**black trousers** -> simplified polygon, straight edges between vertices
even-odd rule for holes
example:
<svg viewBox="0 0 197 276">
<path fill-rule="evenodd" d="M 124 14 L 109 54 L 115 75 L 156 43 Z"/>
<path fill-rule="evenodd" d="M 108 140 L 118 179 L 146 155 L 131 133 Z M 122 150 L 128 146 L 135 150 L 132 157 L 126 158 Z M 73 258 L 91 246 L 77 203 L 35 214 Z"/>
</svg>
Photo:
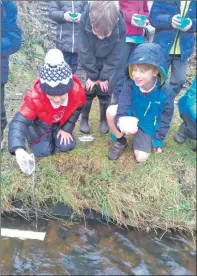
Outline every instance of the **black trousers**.
<svg viewBox="0 0 197 276">
<path fill-rule="evenodd" d="M 196 126 L 196 125 L 186 113 L 183 113 L 181 117 L 182 118 L 184 122 L 181 124 L 184 124 L 184 134 L 188 137 L 193 140 L 196 140 L 197 139 Z"/>
</svg>

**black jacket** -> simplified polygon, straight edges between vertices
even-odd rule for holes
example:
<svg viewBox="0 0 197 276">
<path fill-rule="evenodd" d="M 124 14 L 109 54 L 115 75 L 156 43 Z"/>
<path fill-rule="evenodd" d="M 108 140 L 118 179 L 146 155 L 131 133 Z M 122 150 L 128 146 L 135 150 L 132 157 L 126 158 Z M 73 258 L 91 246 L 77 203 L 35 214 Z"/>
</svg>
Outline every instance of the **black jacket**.
<svg viewBox="0 0 197 276">
<path fill-rule="evenodd" d="M 86 71 L 87 77 L 92 80 L 109 80 L 112 75 L 119 65 L 121 60 L 121 41 L 125 42 L 126 27 L 124 17 L 121 11 L 118 23 L 115 26 L 110 36 L 100 40 L 97 36 L 93 34 L 89 16 L 90 9 L 90 5 L 88 5 L 85 10 L 81 17 L 79 39 L 78 39 L 80 47 L 78 52 L 79 56 L 79 62 L 84 70 Z M 102 68 L 100 69 L 98 65 L 98 60 L 100 64 L 102 59 Z"/>
<path fill-rule="evenodd" d="M 80 13 L 82 14 L 88 2 L 89 1 L 51 1 L 49 8 L 49 18 L 57 23 L 56 43 L 56 47 L 62 51 L 63 52 L 72 52 L 70 53 L 78 52 L 78 42 L 79 28 L 79 23 L 77 23 L 67 22 L 64 18 L 64 13 L 68 11 L 70 11 L 73 13 Z"/>
</svg>

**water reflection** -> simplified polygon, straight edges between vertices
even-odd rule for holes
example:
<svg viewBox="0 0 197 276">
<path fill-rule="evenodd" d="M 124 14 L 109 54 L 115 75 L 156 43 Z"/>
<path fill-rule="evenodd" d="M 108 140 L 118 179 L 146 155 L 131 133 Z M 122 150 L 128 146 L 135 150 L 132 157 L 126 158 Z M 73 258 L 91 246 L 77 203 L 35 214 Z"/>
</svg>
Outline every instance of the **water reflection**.
<svg viewBox="0 0 197 276">
<path fill-rule="evenodd" d="M 114 226 L 104 225 L 91 221 L 77 223 L 50 221 L 42 221 L 39 221 L 38 231 L 46 231 L 47 233 L 43 242 L 35 240 L 21 240 L 14 238 L 2 238 L 2 245 L 3 249 L 2 258 L 2 275 L 77 275 L 195 275 L 196 269 L 196 253 L 192 244 L 180 237 L 167 234 L 161 240 L 159 236 L 135 231 L 125 231 Z M 30 230 L 35 229 L 35 222 L 25 222 L 20 220 L 2 219 L 2 227 L 9 228 Z"/>
</svg>

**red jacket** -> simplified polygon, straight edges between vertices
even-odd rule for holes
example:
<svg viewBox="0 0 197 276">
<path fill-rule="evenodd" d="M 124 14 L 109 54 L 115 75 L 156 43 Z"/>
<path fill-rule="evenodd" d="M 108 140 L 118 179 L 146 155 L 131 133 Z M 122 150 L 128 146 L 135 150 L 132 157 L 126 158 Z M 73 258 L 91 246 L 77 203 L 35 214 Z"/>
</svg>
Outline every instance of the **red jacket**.
<svg viewBox="0 0 197 276">
<path fill-rule="evenodd" d="M 134 13 L 144 15 L 148 18 L 149 16 L 148 1 L 146 0 L 142 1 L 142 0 L 135 1 L 131 0 L 133 1 L 119 1 L 120 7 L 124 15 L 125 20 L 126 24 L 126 35 L 143 35 L 143 28 L 136 27 L 132 25 L 131 24 L 131 19 Z"/>
<path fill-rule="evenodd" d="M 53 109 L 51 104 L 45 93 L 41 90 L 40 86 L 40 82 L 38 78 L 34 84 L 33 88 L 32 89 L 28 91 L 24 97 L 24 102 L 21 107 L 19 111 L 21 115 L 30 120 L 34 120 L 36 117 L 40 120 L 49 124 L 52 125 L 52 121 Z M 60 126 L 62 126 L 72 114 L 75 110 L 82 106 L 86 103 L 86 100 L 85 91 L 80 82 L 76 76 L 73 76 L 73 80 L 74 84 L 73 88 L 68 92 L 68 105 L 66 108 L 66 112 L 65 112 L 63 117 L 60 121 Z"/>
</svg>

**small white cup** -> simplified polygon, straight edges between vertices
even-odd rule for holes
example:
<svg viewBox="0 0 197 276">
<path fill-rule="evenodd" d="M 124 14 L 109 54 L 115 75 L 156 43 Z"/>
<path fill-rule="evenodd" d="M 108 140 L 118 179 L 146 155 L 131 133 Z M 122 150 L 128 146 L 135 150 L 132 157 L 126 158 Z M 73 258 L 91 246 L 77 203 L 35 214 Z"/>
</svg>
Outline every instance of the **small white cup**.
<svg viewBox="0 0 197 276">
<path fill-rule="evenodd" d="M 138 118 L 130 116 L 122 116 L 124 117 L 120 117 L 119 122 L 119 127 L 122 133 L 123 132 L 132 132 L 137 128 L 138 122 L 139 121 Z"/>
</svg>

